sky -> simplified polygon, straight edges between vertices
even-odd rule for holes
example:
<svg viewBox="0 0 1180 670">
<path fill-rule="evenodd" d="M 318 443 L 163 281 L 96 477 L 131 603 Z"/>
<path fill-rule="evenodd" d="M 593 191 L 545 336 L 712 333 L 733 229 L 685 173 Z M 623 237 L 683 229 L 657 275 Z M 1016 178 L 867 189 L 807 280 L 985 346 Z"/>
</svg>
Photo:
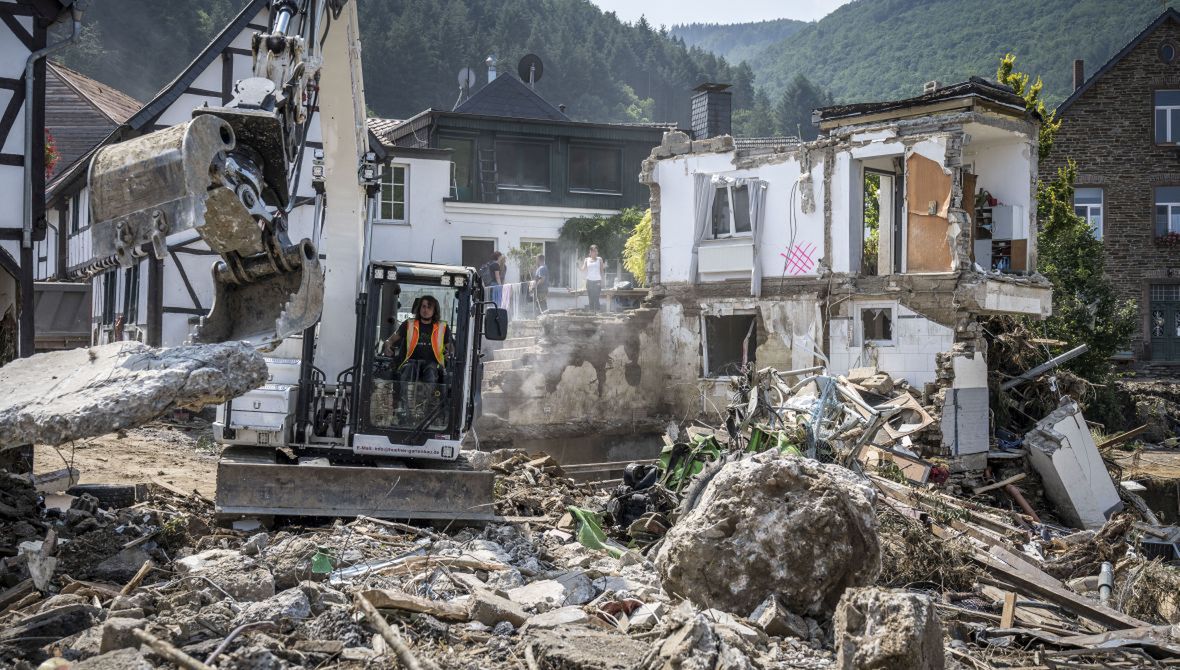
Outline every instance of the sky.
<svg viewBox="0 0 1180 670">
<path fill-rule="evenodd" d="M 727 3 L 719 4 L 714 0 L 591 0 L 605 11 L 613 11 L 624 21 L 633 22 L 643 15 L 654 26 L 688 23 L 738 23 L 781 18 L 788 18 L 807 21 L 818 20 L 850 0 L 752 0 L 731 4 Z"/>
</svg>

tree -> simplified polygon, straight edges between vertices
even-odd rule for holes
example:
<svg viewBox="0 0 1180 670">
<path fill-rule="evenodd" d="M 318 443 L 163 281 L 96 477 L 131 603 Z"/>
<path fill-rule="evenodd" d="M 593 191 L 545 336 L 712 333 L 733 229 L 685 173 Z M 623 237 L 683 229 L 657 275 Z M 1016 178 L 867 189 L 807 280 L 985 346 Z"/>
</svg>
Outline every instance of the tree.
<svg viewBox="0 0 1180 670">
<path fill-rule="evenodd" d="M 812 110 L 832 104 L 832 96 L 810 82 L 804 75 L 798 74 L 787 87 L 780 98 L 777 109 L 777 118 L 779 130 L 786 136 L 797 136 L 805 140 L 815 139 L 818 131 L 811 122 Z"/>
<path fill-rule="evenodd" d="M 585 255 L 592 244 L 598 247 L 600 256 L 612 262 L 621 257 L 626 240 L 640 223 L 644 216 L 644 211 L 637 208 L 629 208 L 610 216 L 587 216 L 568 219 L 559 230 L 559 240 L 568 248 L 573 248 L 575 255 Z"/>
<path fill-rule="evenodd" d="M 649 252 L 653 243 L 653 222 L 652 211 L 648 209 L 625 243 L 623 254 L 623 266 L 634 278 L 637 286 L 647 286 L 647 261 Z"/>
<path fill-rule="evenodd" d="M 1110 358 L 1115 352 L 1124 349 L 1136 327 L 1137 311 L 1135 302 L 1118 299 L 1114 287 L 1105 273 L 1103 243 L 1095 237 L 1088 222 L 1074 213 L 1073 199 L 1076 164 L 1070 159 L 1051 182 L 1037 182 L 1038 249 L 1037 270 L 1053 283 L 1053 315 L 1039 324 L 1031 322 L 1027 326 L 1043 331 L 1046 337 L 1089 346 L 1089 352 L 1065 364 L 1070 370 L 1093 382 L 1102 382 L 1111 372 Z M 1041 79 L 1029 86 L 1030 75 L 1014 71 L 1015 57 L 1008 54 L 1002 59 L 996 77 L 1001 83 L 1011 86 L 1025 99 L 1026 108 L 1039 114 L 1045 119 L 1040 132 L 1038 152 L 1042 160 L 1050 153 L 1060 122 L 1053 113 L 1047 113 L 1040 97 Z"/>
</svg>

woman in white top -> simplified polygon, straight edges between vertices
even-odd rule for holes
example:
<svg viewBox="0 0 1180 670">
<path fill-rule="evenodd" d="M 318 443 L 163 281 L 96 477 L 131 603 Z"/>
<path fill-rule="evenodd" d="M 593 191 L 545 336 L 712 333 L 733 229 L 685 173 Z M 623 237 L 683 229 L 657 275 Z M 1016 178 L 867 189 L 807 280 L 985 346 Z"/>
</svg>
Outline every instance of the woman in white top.
<svg viewBox="0 0 1180 670">
<path fill-rule="evenodd" d="M 601 309 L 599 301 L 603 277 L 606 270 L 606 261 L 598 256 L 598 249 L 596 245 L 591 245 L 589 249 L 589 256 L 583 259 L 579 265 L 579 270 L 586 272 L 586 287 L 589 303 L 589 307 L 593 312 Z"/>
</svg>

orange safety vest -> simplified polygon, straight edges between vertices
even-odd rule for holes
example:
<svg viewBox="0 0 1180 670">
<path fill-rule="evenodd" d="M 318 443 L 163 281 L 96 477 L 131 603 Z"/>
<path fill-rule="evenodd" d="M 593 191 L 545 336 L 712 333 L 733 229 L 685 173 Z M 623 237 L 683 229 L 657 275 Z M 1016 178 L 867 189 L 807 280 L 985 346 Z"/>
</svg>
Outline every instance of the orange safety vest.
<svg viewBox="0 0 1180 670">
<path fill-rule="evenodd" d="M 444 365 L 444 339 L 447 326 L 444 322 L 435 322 L 432 325 L 431 344 L 435 358 L 440 365 Z M 415 317 L 407 327 L 407 343 L 403 365 L 411 358 L 418 344 L 420 320 Z"/>
</svg>

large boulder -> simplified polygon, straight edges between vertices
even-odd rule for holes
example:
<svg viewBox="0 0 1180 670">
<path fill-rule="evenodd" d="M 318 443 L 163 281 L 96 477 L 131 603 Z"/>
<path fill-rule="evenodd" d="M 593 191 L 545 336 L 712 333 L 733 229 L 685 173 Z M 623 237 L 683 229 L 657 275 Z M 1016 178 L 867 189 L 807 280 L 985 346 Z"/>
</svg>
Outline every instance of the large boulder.
<svg viewBox="0 0 1180 670">
<path fill-rule="evenodd" d="M 837 650 L 837 667 L 841 670 L 888 670 L 894 668 L 905 668 L 913 670 L 941 670 L 945 664 L 942 628 L 930 597 L 907 592 L 870 587 L 849 589 L 839 603 L 835 617 L 835 642 Z"/>
<path fill-rule="evenodd" d="M 766 452 L 724 465 L 703 490 L 695 506 L 681 517 L 667 534 L 656 559 L 666 592 L 683 596 L 701 604 L 746 616 L 773 593 L 789 611 L 816 618 L 829 618 L 845 589 L 873 583 L 880 571 L 880 549 L 873 509 L 874 491 L 846 469 L 776 452 Z"/>
</svg>

